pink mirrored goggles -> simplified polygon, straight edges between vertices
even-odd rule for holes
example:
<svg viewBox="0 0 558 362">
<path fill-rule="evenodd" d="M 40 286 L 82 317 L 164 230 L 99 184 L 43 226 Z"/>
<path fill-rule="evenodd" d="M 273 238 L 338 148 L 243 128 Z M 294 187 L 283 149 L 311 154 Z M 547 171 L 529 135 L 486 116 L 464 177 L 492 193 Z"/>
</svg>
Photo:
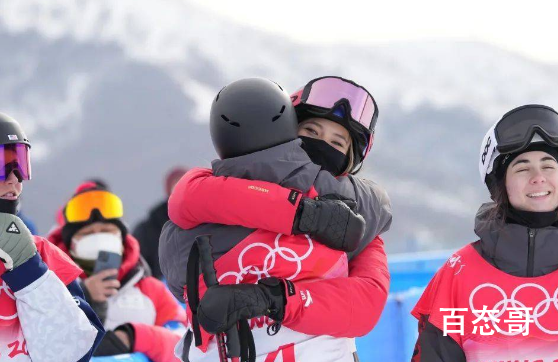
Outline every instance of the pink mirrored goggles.
<svg viewBox="0 0 558 362">
<path fill-rule="evenodd" d="M 342 100 L 347 100 L 350 106 L 352 119 L 371 131 L 375 128 L 377 117 L 376 118 L 377 109 L 375 101 L 369 92 L 363 87 L 358 85 L 352 81 L 337 77 L 328 76 L 312 80 L 303 88 L 294 93 L 291 97 L 294 106 L 301 104 L 329 109 L 333 108 L 335 104 Z"/>
<path fill-rule="evenodd" d="M 15 172 L 19 181 L 31 179 L 31 168 L 29 146 L 25 144 L 16 143 L 14 144 L 8 144 L 0 145 L 0 181 L 6 181 L 11 173 L 11 172 Z"/>
</svg>

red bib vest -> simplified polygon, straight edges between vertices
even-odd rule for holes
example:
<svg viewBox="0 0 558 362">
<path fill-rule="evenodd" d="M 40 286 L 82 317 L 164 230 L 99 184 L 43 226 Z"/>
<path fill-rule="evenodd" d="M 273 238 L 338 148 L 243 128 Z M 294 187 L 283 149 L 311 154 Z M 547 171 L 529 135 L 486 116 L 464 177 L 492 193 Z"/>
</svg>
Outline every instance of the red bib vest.
<svg viewBox="0 0 558 362">
<path fill-rule="evenodd" d="M 507 274 L 485 261 L 470 244 L 454 254 L 436 274 L 429 284 L 412 312 L 413 316 L 420 319 L 421 315 L 429 315 L 429 322 L 446 333 L 458 343 L 465 352 L 468 362 L 517 362 L 558 362 L 558 271 L 539 277 L 518 277 Z"/>
<path fill-rule="evenodd" d="M 272 276 L 294 281 L 305 280 L 326 279 L 340 277 L 346 277 L 348 273 L 348 263 L 347 254 L 341 251 L 334 250 L 316 242 L 306 235 L 297 235 L 293 236 L 278 234 L 263 230 L 256 230 L 225 254 L 216 260 L 214 264 L 219 284 L 253 284 L 262 278 Z M 212 335 L 207 334 L 202 328 L 202 335 L 203 343 L 199 348 L 205 352 Z M 200 276 L 199 285 L 200 299 L 207 290 L 202 276 Z M 188 307 L 187 311 L 189 320 L 191 320 L 191 312 Z"/>
</svg>

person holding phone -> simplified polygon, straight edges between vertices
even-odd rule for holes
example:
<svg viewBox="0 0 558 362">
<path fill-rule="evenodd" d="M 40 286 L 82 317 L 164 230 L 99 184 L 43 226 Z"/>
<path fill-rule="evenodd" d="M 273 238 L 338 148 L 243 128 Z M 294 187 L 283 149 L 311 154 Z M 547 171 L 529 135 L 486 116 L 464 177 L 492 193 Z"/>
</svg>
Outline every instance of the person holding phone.
<svg viewBox="0 0 558 362">
<path fill-rule="evenodd" d="M 48 238 L 76 262 L 84 270 L 79 279 L 86 298 L 100 318 L 107 332 L 94 356 L 103 356 L 134 352 L 142 352 L 154 362 L 165 362 L 175 360 L 172 350 L 180 337 L 175 333 L 163 326 L 176 322 L 183 324 L 186 318 L 184 310 L 162 282 L 149 275 L 149 268 L 145 266 L 140 257 L 139 242 L 130 234 L 122 219 L 124 214 L 122 202 L 118 196 L 92 183 L 90 187 L 86 185 L 67 202 L 63 210 L 65 224 L 53 231 Z"/>
<path fill-rule="evenodd" d="M 21 126 L 13 118 L 0 113 L 0 220 L 0 361 L 26 362 L 33 361 L 80 362 L 89 361 L 94 350 L 99 343 L 104 334 L 102 325 L 86 300 L 76 279 L 82 270 L 57 248 L 41 237 L 32 235 L 21 219 L 16 216 L 23 187 L 23 181 L 31 180 L 30 144 Z"/>
</svg>

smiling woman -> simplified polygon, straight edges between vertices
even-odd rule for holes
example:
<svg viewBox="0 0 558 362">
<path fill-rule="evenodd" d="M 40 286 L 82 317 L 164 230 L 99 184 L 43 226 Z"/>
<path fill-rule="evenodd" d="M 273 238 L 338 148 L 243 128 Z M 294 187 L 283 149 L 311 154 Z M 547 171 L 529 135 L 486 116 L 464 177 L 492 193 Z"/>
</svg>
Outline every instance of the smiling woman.
<svg viewBox="0 0 558 362">
<path fill-rule="evenodd" d="M 528 105 L 511 110 L 498 122 L 491 128 L 485 137 L 479 167 L 482 177 L 490 191 L 496 207 L 491 211 L 491 218 L 505 220 L 510 216 L 523 219 L 529 216 L 525 213 L 532 212 L 538 212 L 533 217 L 539 222 L 531 221 L 538 225 L 544 219 L 543 223 L 548 223 L 545 218 L 550 217 L 552 221 L 557 217 L 555 211 L 558 207 L 558 196 L 557 192 L 558 180 L 558 115 L 551 107 L 532 105 Z M 544 212 L 551 213 L 545 216 Z"/>
<path fill-rule="evenodd" d="M 520 210 L 536 212 L 553 212 L 558 206 L 558 194 L 555 189 L 558 184 L 558 165 L 556 159 L 556 151 L 545 144 L 548 152 L 542 151 L 530 151 L 521 154 L 511 163 L 506 172 L 506 188 L 510 204 L 516 209 Z"/>
<path fill-rule="evenodd" d="M 412 312 L 419 321 L 420 330 L 413 361 L 445 362 L 491 360 L 555 360 L 558 324 L 555 307 L 547 316 L 548 307 L 543 311 L 544 295 L 556 294 L 558 289 L 558 264 L 556 260 L 558 231 L 558 113 L 549 107 L 538 105 L 527 105 L 508 112 L 488 131 L 481 146 L 479 168 L 481 178 L 488 188 L 494 201 L 481 206 L 475 220 L 475 233 L 481 238 L 453 254 L 454 263 L 449 262 L 438 271 Z M 446 324 L 446 310 L 458 309 L 463 322 L 461 333 L 451 333 Z M 517 309 L 521 309 L 521 318 L 528 322 L 515 331 L 510 324 Z M 490 314 L 482 328 L 475 324 L 485 315 L 481 308 L 498 314 Z M 527 325 L 534 319 L 536 323 L 531 326 Z"/>
</svg>

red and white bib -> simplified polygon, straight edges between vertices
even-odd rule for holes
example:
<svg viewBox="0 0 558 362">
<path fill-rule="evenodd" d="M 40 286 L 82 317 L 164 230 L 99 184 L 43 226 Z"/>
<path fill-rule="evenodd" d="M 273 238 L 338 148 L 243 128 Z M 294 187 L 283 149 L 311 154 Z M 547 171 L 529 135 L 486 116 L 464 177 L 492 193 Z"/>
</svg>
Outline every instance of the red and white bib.
<svg viewBox="0 0 558 362">
<path fill-rule="evenodd" d="M 220 258 L 214 264 L 220 284 L 256 283 L 259 279 L 272 276 L 294 281 L 336 278 L 348 276 L 348 263 L 347 254 L 341 251 L 336 251 L 316 242 L 306 235 L 289 236 L 262 230 L 257 230 L 251 234 Z M 251 322 L 254 327 L 254 338 L 258 347 L 258 353 L 263 352 L 269 347 L 269 352 L 276 351 L 279 345 L 294 345 L 310 339 L 311 336 L 293 331 L 283 326 L 279 334 L 271 338 L 266 333 L 267 324 L 256 323 L 253 319 Z M 199 348 L 204 352 L 208 351 L 209 343 L 213 336 L 208 334 L 202 328 L 202 337 L 203 343 Z M 200 299 L 206 290 L 202 275 L 199 278 Z M 191 312 L 188 307 L 188 317 L 191 321 Z"/>
<path fill-rule="evenodd" d="M 518 277 L 507 274 L 486 262 L 470 244 L 453 255 L 437 273 L 429 284 L 412 312 L 413 316 L 420 319 L 420 315 L 429 315 L 429 322 L 444 331 L 462 347 L 469 362 L 517 361 L 526 362 L 558 362 L 558 271 L 539 277 Z"/>
</svg>

